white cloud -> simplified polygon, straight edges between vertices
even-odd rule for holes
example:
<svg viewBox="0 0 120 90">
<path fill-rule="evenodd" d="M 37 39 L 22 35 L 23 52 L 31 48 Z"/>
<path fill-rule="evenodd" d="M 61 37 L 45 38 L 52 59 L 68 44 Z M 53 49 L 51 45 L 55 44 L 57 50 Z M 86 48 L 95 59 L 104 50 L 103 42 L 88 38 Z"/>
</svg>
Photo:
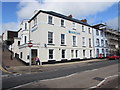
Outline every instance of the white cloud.
<svg viewBox="0 0 120 90">
<path fill-rule="evenodd" d="M 2 31 L 1 30 L 0 34 L 3 33 L 4 33 L 5 30 L 18 31 L 19 27 L 19 23 L 13 22 L 8 22 L 10 23 L 6 23 L 0 24 L 1 28 L 2 26 Z"/>
<path fill-rule="evenodd" d="M 110 28 L 114 29 L 115 30 L 116 29 L 117 31 L 118 27 L 118 17 L 116 17 L 106 22 L 107 26 Z"/>
<path fill-rule="evenodd" d="M 112 6 L 115 2 L 89 2 L 91 1 L 87 2 L 81 2 L 82 1 L 80 0 L 80 2 L 76 2 L 72 1 L 74 2 L 69 2 L 69 0 L 60 0 L 60 2 L 57 1 L 59 0 L 44 0 L 41 4 L 41 1 L 39 0 L 31 0 L 30 2 L 27 0 L 21 0 L 19 5 L 19 9 L 21 9 L 17 12 L 19 19 L 26 19 L 30 18 L 33 14 L 35 10 L 40 10 L 38 9 L 47 10 L 54 11 L 59 13 L 67 15 L 71 14 L 75 17 L 84 17 L 90 15 L 97 14 L 95 13 L 101 12 L 108 9 L 108 8 Z M 103 0 L 98 0 L 101 1 Z"/>
</svg>

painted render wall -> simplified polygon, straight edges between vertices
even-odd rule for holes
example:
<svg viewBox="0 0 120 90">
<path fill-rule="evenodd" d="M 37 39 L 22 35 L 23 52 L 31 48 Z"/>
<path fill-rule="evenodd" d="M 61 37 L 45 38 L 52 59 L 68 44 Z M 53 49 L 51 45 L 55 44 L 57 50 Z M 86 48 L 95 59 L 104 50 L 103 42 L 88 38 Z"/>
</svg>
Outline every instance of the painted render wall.
<svg viewBox="0 0 120 90">
<path fill-rule="evenodd" d="M 94 53 L 93 38 L 92 29 L 90 26 L 91 30 L 91 34 L 88 33 L 88 26 L 85 26 L 84 24 L 85 30 L 85 32 L 82 32 L 82 25 L 77 23 L 76 24 L 76 28 L 78 29 L 74 30 L 72 28 L 72 23 L 74 22 L 66 20 L 64 18 L 65 22 L 65 28 L 63 27 L 61 27 L 61 18 L 60 18 L 53 16 L 54 19 L 52 20 L 54 21 L 53 24 L 55 25 L 52 25 L 48 24 L 48 14 L 40 13 L 37 17 L 37 26 L 33 28 L 32 29 L 33 25 L 33 22 L 34 24 L 33 19 L 30 24 L 31 26 L 31 35 L 30 37 L 32 41 L 33 39 L 33 43 L 38 43 L 40 44 L 39 51 L 39 57 L 43 62 L 49 60 L 48 55 L 49 57 L 48 52 L 49 49 L 54 49 L 54 58 L 55 60 L 59 60 L 63 59 L 61 57 L 61 51 L 62 49 L 66 49 L 66 59 L 72 59 L 71 54 L 71 50 L 79 50 L 78 58 L 83 59 L 83 51 L 85 48 L 86 52 L 86 58 L 90 58 L 89 55 L 90 50 L 92 50 L 92 57 L 95 57 Z M 48 43 L 48 34 L 49 30 L 51 32 L 53 32 L 54 36 L 54 41 L 53 41 L 55 45 L 47 45 Z M 66 45 L 68 46 L 61 46 L 61 34 L 65 34 L 66 40 Z M 72 44 L 72 36 L 76 36 L 77 38 L 77 47 L 73 47 Z M 85 37 L 86 39 L 86 47 L 82 47 L 82 37 Z M 89 48 L 88 41 L 90 37 L 92 41 L 91 42 L 92 48 Z M 81 34 L 79 35 L 69 33 L 69 31 L 73 31 L 79 33 Z M 76 58 L 75 55 L 75 51 L 74 53 L 74 57 L 72 58 Z M 47 47 L 44 46 L 46 43 Z M 34 48 L 33 46 L 32 48 Z M 32 31 L 33 30 L 35 31 Z"/>
</svg>

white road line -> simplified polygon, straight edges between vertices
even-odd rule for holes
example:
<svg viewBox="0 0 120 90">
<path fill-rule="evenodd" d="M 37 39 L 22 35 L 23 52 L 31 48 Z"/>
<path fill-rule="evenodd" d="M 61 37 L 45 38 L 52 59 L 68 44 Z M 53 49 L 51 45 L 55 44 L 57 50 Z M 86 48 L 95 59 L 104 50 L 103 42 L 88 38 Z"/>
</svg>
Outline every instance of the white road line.
<svg viewBox="0 0 120 90">
<path fill-rule="evenodd" d="M 17 88 L 18 88 L 31 84 L 37 82 L 35 81 L 33 82 L 31 82 L 26 84 L 20 85 L 9 89 L 7 90 L 11 90 Z"/>
<path fill-rule="evenodd" d="M 102 85 L 106 80 L 110 78 L 117 77 L 119 75 L 111 75 L 113 76 L 109 76 L 107 77 L 98 84 L 98 85 L 90 87 L 91 88 L 96 88 Z"/>
<path fill-rule="evenodd" d="M 39 81 L 47 81 L 54 80 L 61 79 L 73 76 L 79 74 L 77 73 L 73 73 L 75 74 L 71 74 L 67 76 L 56 78 L 49 79 L 41 80 Z"/>
</svg>

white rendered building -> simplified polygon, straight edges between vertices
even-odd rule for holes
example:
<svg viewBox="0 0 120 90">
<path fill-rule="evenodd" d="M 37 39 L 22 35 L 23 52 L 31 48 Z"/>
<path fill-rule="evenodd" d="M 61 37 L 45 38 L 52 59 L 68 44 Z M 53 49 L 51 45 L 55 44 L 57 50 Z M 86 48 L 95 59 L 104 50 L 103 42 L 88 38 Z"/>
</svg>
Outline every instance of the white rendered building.
<svg viewBox="0 0 120 90">
<path fill-rule="evenodd" d="M 42 62 L 55 61 L 67 60 L 76 59 L 94 58 L 94 53 L 93 38 L 93 34 L 92 27 L 86 23 L 84 23 L 79 20 L 75 19 L 70 16 L 65 16 L 61 14 L 56 13 L 51 11 L 43 11 L 39 10 L 29 21 L 30 29 L 30 40 L 32 40 L 32 43 L 35 44 L 31 49 L 32 54 L 32 58 L 38 56 Z M 36 46 L 37 45 L 39 46 Z"/>
<path fill-rule="evenodd" d="M 72 16 L 67 16 L 57 13 L 50 11 L 44 11 L 40 10 L 26 23 L 29 24 L 26 29 L 24 29 L 25 25 L 22 24 L 23 27 L 19 30 L 18 35 L 17 41 L 19 45 L 18 46 L 19 49 L 17 53 L 20 59 L 27 63 L 29 63 L 29 48 L 27 45 L 27 44 L 29 40 L 32 41 L 33 45 L 33 47 L 31 47 L 31 55 L 33 65 L 34 63 L 34 59 L 37 55 L 40 58 L 41 62 L 55 61 L 68 60 L 72 60 L 79 59 L 77 60 L 84 59 L 88 59 L 95 58 L 93 40 L 93 28 L 89 25 L 86 23 L 76 19 L 72 18 Z M 14 48 L 16 44 L 14 42 L 13 49 Z M 30 34 L 29 32 L 30 29 Z"/>
</svg>

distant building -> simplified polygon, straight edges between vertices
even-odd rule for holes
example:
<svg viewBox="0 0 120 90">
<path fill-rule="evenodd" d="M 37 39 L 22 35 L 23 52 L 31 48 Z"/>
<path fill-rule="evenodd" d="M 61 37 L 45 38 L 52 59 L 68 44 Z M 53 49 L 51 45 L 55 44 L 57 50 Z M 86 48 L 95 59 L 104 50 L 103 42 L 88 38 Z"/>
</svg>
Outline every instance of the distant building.
<svg viewBox="0 0 120 90">
<path fill-rule="evenodd" d="M 3 42 L 4 42 L 8 45 L 9 45 L 13 44 L 14 40 L 14 37 L 18 37 L 18 32 L 16 31 L 12 31 L 8 30 L 6 31 L 2 34 L 2 38 Z"/>
<path fill-rule="evenodd" d="M 105 26 L 102 24 L 98 24 L 93 26 L 94 27 L 93 31 L 94 35 L 93 34 L 94 38 L 94 43 L 95 53 L 95 57 L 98 58 L 99 58 L 101 54 L 103 58 L 104 57 L 107 57 L 108 53 L 108 42 L 107 38 L 106 33 L 101 27 Z"/>
<path fill-rule="evenodd" d="M 120 41 L 119 40 L 120 34 L 119 34 L 117 29 L 116 31 L 111 29 L 106 29 L 107 38 L 108 42 L 109 50 L 109 54 L 116 55 L 118 54 L 120 48 L 119 47 Z"/>
</svg>

